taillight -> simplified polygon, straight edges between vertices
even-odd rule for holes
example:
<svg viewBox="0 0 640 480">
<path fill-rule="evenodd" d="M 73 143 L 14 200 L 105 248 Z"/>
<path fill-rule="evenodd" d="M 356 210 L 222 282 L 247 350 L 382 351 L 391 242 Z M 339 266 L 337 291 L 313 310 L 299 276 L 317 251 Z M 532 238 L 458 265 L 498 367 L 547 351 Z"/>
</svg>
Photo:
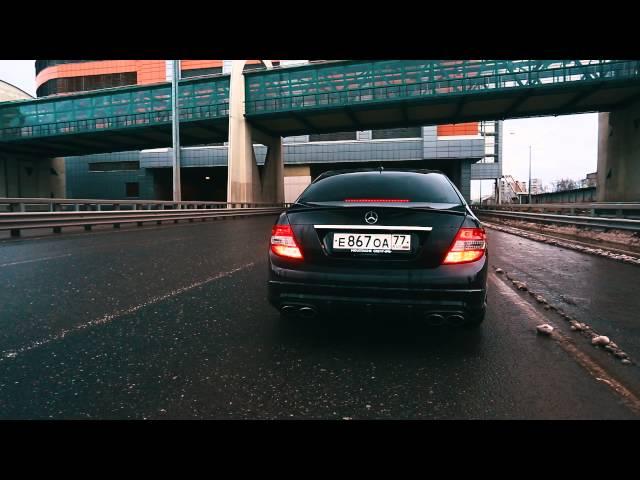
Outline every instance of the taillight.
<svg viewBox="0 0 640 480">
<path fill-rule="evenodd" d="M 274 254 L 283 257 L 302 259 L 302 254 L 297 244 L 292 230 L 290 225 L 274 225 L 272 229 L 271 244 L 271 249 Z"/>
<path fill-rule="evenodd" d="M 484 255 L 486 247 L 486 235 L 483 228 L 461 228 L 458 232 L 451 247 L 448 252 L 443 264 L 452 264 L 473 262 L 479 260 Z"/>
</svg>

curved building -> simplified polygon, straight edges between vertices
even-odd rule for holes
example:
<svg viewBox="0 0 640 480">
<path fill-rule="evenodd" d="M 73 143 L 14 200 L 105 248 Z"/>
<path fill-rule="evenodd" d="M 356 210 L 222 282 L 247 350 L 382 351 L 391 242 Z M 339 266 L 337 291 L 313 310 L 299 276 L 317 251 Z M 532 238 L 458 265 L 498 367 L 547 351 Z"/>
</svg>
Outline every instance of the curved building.
<svg viewBox="0 0 640 480">
<path fill-rule="evenodd" d="M 0 80 L 0 101 L 8 101 L 26 99 L 30 99 L 35 98 L 26 92 L 15 86 L 7 82 Z"/>
<path fill-rule="evenodd" d="M 37 60 L 35 65 L 36 77 L 36 92 L 38 97 L 68 93 L 81 92 L 121 86 L 149 84 L 168 81 L 171 61 L 163 60 Z M 181 60 L 181 74 L 182 78 L 223 73 L 224 60 Z M 257 68 L 261 66 L 261 60 L 248 60 L 245 69 Z M 278 65 L 280 61 L 273 61 L 273 65 Z"/>
</svg>

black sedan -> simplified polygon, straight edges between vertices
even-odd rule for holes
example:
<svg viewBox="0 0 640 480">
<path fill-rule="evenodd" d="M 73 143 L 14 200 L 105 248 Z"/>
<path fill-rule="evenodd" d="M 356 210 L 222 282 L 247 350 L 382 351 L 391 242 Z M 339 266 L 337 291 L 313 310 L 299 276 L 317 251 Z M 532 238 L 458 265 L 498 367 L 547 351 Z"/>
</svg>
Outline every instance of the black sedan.
<svg viewBox="0 0 640 480">
<path fill-rule="evenodd" d="M 383 168 L 326 172 L 313 181 L 289 209 L 280 215 L 272 230 L 269 255 L 270 270 L 268 288 L 270 303 L 286 317 L 313 317 L 321 313 L 341 313 L 351 310 L 380 310 L 394 316 L 401 314 L 421 318 L 432 324 L 449 324 L 479 325 L 485 317 L 488 264 L 485 231 L 454 184 L 443 173 L 429 170 L 387 170 Z"/>
</svg>

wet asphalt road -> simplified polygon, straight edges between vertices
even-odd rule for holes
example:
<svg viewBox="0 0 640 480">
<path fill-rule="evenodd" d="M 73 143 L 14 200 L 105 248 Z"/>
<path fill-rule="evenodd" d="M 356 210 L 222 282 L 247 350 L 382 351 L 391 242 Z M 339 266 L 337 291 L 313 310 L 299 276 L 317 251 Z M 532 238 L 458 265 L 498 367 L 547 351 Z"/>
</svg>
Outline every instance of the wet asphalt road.
<svg viewBox="0 0 640 480">
<path fill-rule="evenodd" d="M 432 328 L 392 318 L 339 318 L 313 323 L 283 324 L 266 300 L 267 248 L 272 217 L 141 228 L 4 241 L 0 242 L 0 419 L 202 419 L 373 419 L 625 419 L 638 418 L 606 384 L 595 379 L 553 340 L 535 334 L 535 320 L 510 292 L 516 291 L 495 273 L 490 274 L 489 307 L 486 323 L 477 331 Z M 638 359 L 638 296 L 633 290 L 640 280 L 640 268 L 549 246 L 499 232 L 489 231 L 492 264 L 513 273 L 575 312 L 575 316 L 612 336 L 628 353 Z M 623 367 L 603 352 L 584 346 L 585 352 L 633 391 L 638 392 L 638 366 Z"/>
</svg>

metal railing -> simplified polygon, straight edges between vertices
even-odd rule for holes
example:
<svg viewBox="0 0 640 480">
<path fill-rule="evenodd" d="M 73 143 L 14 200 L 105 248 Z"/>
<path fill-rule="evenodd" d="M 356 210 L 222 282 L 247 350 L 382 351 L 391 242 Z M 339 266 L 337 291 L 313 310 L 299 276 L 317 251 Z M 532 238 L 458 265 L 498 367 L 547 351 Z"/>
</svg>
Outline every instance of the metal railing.
<svg viewBox="0 0 640 480">
<path fill-rule="evenodd" d="M 111 225 L 119 229 L 121 224 L 135 223 L 140 227 L 146 222 L 154 222 L 158 225 L 170 220 L 177 224 L 180 220 L 200 220 L 261 215 L 277 215 L 289 204 L 266 203 L 186 202 L 123 201 L 105 200 L 101 201 L 76 199 L 72 200 L 56 199 L 56 202 L 41 203 L 52 199 L 0 199 L 0 204 L 19 205 L 19 212 L 0 213 L 0 231 L 10 231 L 11 237 L 18 237 L 22 229 L 52 228 L 54 233 L 61 233 L 62 227 L 84 227 L 84 231 L 90 231 L 95 225 Z M 26 211 L 25 206 L 39 206 L 46 205 L 51 211 Z M 74 211 L 53 211 L 54 206 L 73 205 Z M 112 206 L 112 210 L 98 210 L 103 206 Z M 77 208 L 81 205 L 89 209 L 83 211 Z M 130 207 L 126 210 L 122 210 L 122 206 Z M 138 209 L 141 205 L 149 209 Z M 16 200 L 25 201 L 11 203 Z"/>
<path fill-rule="evenodd" d="M 592 203 L 597 203 L 597 189 L 594 185 L 590 187 L 577 188 L 573 189 L 555 192 L 549 192 L 534 194 L 531 195 L 532 203 L 543 204 L 554 204 L 577 203 L 583 203 L 587 202 Z"/>
<path fill-rule="evenodd" d="M 39 212 L 78 211 L 129 210 L 177 210 L 190 209 L 259 208 L 288 206 L 289 204 L 262 202 L 231 202 L 209 201 L 185 201 L 177 202 L 166 200 L 144 200 L 122 199 L 118 200 L 104 199 L 75 199 L 53 198 L 0 198 L 0 212 Z"/>
<path fill-rule="evenodd" d="M 640 218 L 640 202 L 591 202 L 569 203 L 559 203 L 508 204 L 492 205 L 483 205 L 481 210 L 516 211 L 522 212 L 553 213 L 566 213 L 570 215 L 603 216 L 613 216 L 617 218 Z M 471 208 L 478 208 L 475 205 Z"/>
<path fill-rule="evenodd" d="M 40 124 L 0 129 L 0 139 L 11 139 L 29 137 L 37 137 L 57 135 L 81 133 L 93 131 L 106 131 L 130 127 L 169 124 L 171 120 L 171 110 L 166 109 L 156 111 L 80 120 L 61 121 L 45 124 Z M 180 108 L 180 121 L 185 122 L 224 117 L 228 115 L 229 107 L 228 102 L 208 105 Z"/>
<path fill-rule="evenodd" d="M 626 230 L 640 233 L 640 203 L 592 203 L 590 204 L 542 204 L 520 205 L 494 205 L 482 206 L 482 208 L 472 207 L 475 212 L 481 215 L 508 219 L 532 221 L 542 223 L 551 223 L 596 228 Z M 554 213 L 543 213 L 543 212 L 568 212 L 568 214 Z"/>
<path fill-rule="evenodd" d="M 318 89 L 320 81 L 314 80 L 307 83 L 296 83 L 294 88 L 287 84 L 287 80 L 276 79 L 270 71 L 260 73 L 265 79 L 256 76 L 248 77 L 246 111 L 247 115 L 303 109 L 407 99 L 489 91 L 509 90 L 516 88 L 531 88 L 574 83 L 585 84 L 607 80 L 631 79 L 640 77 L 640 61 L 616 61 L 602 60 L 590 65 L 571 65 L 572 61 L 560 61 L 558 65 L 537 69 L 536 61 L 530 60 L 518 68 L 513 67 L 514 61 L 496 61 L 493 70 L 487 69 L 480 62 L 474 69 L 434 68 L 425 65 L 423 75 L 409 77 L 403 69 L 404 65 L 399 61 L 396 74 L 402 77 L 397 82 L 407 82 L 395 85 L 359 86 L 385 80 L 385 75 L 390 72 L 363 73 L 360 77 L 348 78 L 350 85 L 344 88 L 345 79 L 337 75 L 334 81 L 325 80 L 323 84 L 345 89 L 323 92 L 316 91 L 305 93 L 304 89 Z M 271 87 L 267 90 L 259 90 L 262 85 L 252 86 L 251 81 L 271 81 Z M 416 81 L 420 77 L 428 79 Z M 318 71 L 324 66 L 317 66 Z M 290 93 L 295 91 L 303 93 Z"/>
</svg>

